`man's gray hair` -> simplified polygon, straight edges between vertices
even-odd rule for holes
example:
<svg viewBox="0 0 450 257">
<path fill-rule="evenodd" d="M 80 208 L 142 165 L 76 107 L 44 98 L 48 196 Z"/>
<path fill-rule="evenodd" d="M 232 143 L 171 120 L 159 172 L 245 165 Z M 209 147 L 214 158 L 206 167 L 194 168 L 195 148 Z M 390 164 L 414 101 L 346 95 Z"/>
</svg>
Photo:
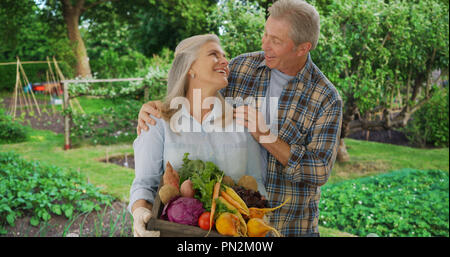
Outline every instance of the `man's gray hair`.
<svg viewBox="0 0 450 257">
<path fill-rule="evenodd" d="M 161 111 L 162 117 L 168 121 L 177 110 L 173 109 L 170 109 L 170 102 L 177 97 L 185 97 L 188 89 L 188 72 L 194 62 L 198 57 L 198 54 L 202 46 L 208 42 L 217 42 L 220 46 L 220 41 L 216 34 L 204 34 L 190 37 L 183 40 L 179 43 L 175 50 L 174 59 L 168 74 L 167 89 L 167 95 L 163 103 Z"/>
<path fill-rule="evenodd" d="M 302 0 L 278 0 L 268 9 L 271 16 L 276 19 L 283 19 L 290 23 L 291 27 L 290 36 L 296 45 L 307 42 L 312 44 L 311 50 L 315 49 L 317 45 L 320 32 L 320 20 L 318 12 L 313 6 Z"/>
</svg>

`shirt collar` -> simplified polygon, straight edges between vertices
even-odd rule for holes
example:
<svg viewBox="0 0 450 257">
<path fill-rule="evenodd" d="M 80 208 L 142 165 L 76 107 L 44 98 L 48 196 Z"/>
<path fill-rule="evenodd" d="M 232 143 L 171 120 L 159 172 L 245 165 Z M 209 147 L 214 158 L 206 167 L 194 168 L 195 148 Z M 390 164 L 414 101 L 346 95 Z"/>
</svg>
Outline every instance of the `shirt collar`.
<svg viewBox="0 0 450 257">
<path fill-rule="evenodd" d="M 213 109 L 211 111 L 208 115 L 204 121 L 203 119 L 202 125 L 206 124 L 205 123 L 220 117 L 222 117 L 223 113 L 222 108 L 222 103 L 218 96 L 215 96 L 214 101 Z M 184 103 L 183 102 L 181 109 L 181 115 L 189 120 L 191 120 L 189 119 L 195 120 Z"/>
</svg>

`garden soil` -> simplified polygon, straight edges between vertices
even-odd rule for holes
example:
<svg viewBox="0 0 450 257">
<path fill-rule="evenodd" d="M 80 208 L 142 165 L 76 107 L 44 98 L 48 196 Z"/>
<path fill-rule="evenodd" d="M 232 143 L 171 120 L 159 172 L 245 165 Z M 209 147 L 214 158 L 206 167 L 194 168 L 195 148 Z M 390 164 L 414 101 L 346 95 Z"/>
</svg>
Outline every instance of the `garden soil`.
<svg viewBox="0 0 450 257">
<path fill-rule="evenodd" d="M 64 116 L 58 111 L 52 109 L 50 105 L 46 107 L 44 112 L 44 109 L 40 109 L 41 114 L 40 116 L 35 107 L 33 107 L 33 114 L 29 111 L 27 111 L 19 106 L 18 106 L 16 110 L 16 118 L 20 120 L 23 114 L 23 121 L 19 123 L 23 125 L 28 125 L 35 129 L 51 130 L 52 131 L 59 134 L 64 134 Z M 6 110 L 10 110 L 11 102 L 14 100 L 11 98 L 3 98 L 1 103 Z M 36 100 L 40 106 L 44 106 L 48 103 L 44 100 Z M 31 110 L 31 107 L 26 107 L 30 110 Z"/>
<path fill-rule="evenodd" d="M 61 215 L 52 215 L 51 219 L 46 223 L 42 222 L 37 226 L 31 226 L 29 216 L 22 217 L 15 221 L 15 227 L 6 226 L 8 233 L 0 236 L 5 237 L 86 237 L 132 237 L 132 219 L 131 215 L 126 209 L 126 204 L 116 201 L 109 207 L 102 208 L 102 211 L 95 211 L 84 214 L 75 214 L 73 219 L 68 219 Z"/>
</svg>

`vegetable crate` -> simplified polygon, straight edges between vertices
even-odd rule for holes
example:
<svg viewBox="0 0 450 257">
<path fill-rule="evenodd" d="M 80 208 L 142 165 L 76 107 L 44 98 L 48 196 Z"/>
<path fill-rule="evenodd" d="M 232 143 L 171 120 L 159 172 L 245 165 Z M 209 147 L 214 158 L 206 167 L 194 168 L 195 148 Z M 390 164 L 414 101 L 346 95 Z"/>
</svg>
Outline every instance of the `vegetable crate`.
<svg viewBox="0 0 450 257">
<path fill-rule="evenodd" d="M 159 196 L 159 191 L 162 185 L 162 179 L 157 191 L 155 199 L 153 206 L 152 213 L 157 215 L 153 215 L 147 224 L 147 230 L 151 230 L 160 231 L 160 237 L 205 237 L 209 232 L 200 228 L 200 227 L 181 224 L 176 223 L 161 219 L 160 217 L 164 208 L 164 203 L 163 205 Z M 216 231 L 212 229 L 208 236 L 209 237 L 224 237 Z"/>
</svg>

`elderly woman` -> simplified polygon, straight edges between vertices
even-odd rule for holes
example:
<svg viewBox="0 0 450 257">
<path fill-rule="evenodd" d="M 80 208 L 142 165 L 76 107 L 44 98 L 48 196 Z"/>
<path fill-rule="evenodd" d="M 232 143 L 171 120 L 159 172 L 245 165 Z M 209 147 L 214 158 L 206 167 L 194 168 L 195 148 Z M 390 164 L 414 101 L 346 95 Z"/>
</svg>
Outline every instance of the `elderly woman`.
<svg viewBox="0 0 450 257">
<path fill-rule="evenodd" d="M 159 236 L 158 231 L 145 231 L 145 224 L 151 217 L 152 204 L 166 163 L 170 162 L 174 169 L 178 170 L 182 167 L 184 153 L 190 153 L 189 158 L 213 162 L 226 174 L 236 181 L 243 175 L 252 175 L 258 183 L 258 189 L 263 196 L 267 196 L 264 186 L 266 166 L 261 158 L 259 145 L 242 125 L 237 125 L 232 115 L 225 115 L 225 111 L 233 109 L 220 95 L 219 90 L 227 86 L 229 73 L 228 63 L 217 36 L 212 34 L 194 36 L 181 41 L 175 51 L 175 57 L 168 75 L 167 95 L 161 107 L 161 118 L 153 117 L 157 124 L 148 131 L 143 131 L 133 143 L 135 158 L 135 177 L 130 190 L 130 201 L 128 209 L 132 214 L 134 219 L 134 236 Z"/>
</svg>

